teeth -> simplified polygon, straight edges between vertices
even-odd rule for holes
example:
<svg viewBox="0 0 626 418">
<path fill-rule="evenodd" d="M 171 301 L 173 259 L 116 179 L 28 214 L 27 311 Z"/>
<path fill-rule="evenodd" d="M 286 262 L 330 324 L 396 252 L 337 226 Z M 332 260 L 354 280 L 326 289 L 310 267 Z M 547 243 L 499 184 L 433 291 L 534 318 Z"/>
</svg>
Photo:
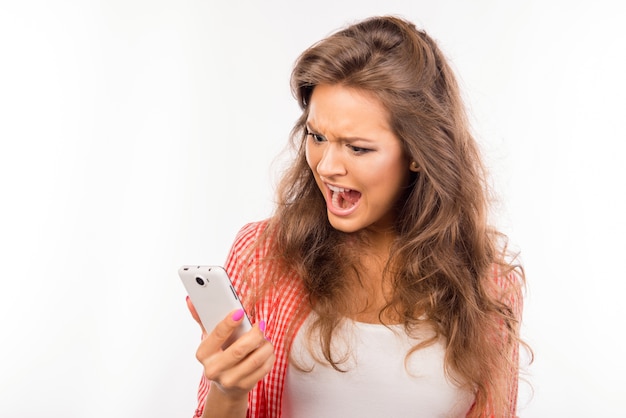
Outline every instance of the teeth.
<svg viewBox="0 0 626 418">
<path fill-rule="evenodd" d="M 328 188 L 332 191 L 331 200 L 334 207 L 340 208 L 342 207 L 339 198 L 340 200 L 340 193 L 346 192 L 350 190 L 350 189 L 343 188 L 330 185 L 328 185 Z"/>
<path fill-rule="evenodd" d="M 340 187 L 336 187 L 334 186 L 328 185 L 329 189 L 334 192 L 339 193 L 345 192 L 349 190 L 351 189 L 345 189 Z"/>
</svg>

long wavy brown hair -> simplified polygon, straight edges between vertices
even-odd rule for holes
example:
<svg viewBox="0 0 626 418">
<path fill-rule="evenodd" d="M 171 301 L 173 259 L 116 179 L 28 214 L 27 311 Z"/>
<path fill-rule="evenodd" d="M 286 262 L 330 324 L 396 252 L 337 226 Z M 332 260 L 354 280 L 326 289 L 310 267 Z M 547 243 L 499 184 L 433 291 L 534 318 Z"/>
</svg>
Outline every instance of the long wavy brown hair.
<svg viewBox="0 0 626 418">
<path fill-rule="evenodd" d="M 334 230 L 327 219 L 325 203 L 305 158 L 305 126 L 311 94 L 318 84 L 334 84 L 352 88 L 374 95 L 388 111 L 390 126 L 402 143 L 409 160 L 417 163 L 420 171 L 412 175 L 411 186 L 399 203 L 395 239 L 384 272 L 392 290 L 378 318 L 396 318 L 410 333 L 421 326 L 430 325 L 436 332 L 435 337 L 414 347 L 413 352 L 443 336 L 446 342 L 445 368 L 448 376 L 471 389 L 477 397 L 469 416 L 506 416 L 517 391 L 517 351 L 520 343 L 518 301 L 524 275 L 507 254 L 504 236 L 488 225 L 490 195 L 478 148 L 472 135 L 454 74 L 436 43 L 425 33 L 409 22 L 395 17 L 375 17 L 357 23 L 335 33 L 309 48 L 297 59 L 292 75 L 292 90 L 303 111 L 290 135 L 297 155 L 279 184 L 277 208 L 265 232 L 272 244 L 268 260 L 301 280 L 309 301 L 308 307 L 318 313 L 314 328 L 320 331 L 322 350 L 328 362 L 339 369 L 341 359 L 334 358 L 330 348 L 333 330 L 349 312 L 350 286 L 344 277 L 358 270 L 358 261 L 350 249 L 353 241 L 350 235 Z"/>
</svg>

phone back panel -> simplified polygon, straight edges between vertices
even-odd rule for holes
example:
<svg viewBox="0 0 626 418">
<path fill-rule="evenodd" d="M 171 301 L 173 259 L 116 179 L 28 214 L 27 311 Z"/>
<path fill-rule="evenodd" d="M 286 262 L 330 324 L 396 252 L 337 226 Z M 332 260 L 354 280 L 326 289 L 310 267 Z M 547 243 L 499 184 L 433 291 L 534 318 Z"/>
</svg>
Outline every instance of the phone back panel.
<svg viewBox="0 0 626 418">
<path fill-rule="evenodd" d="M 181 266 L 178 272 L 181 279 L 206 331 L 210 333 L 215 327 L 220 322 L 232 311 L 243 307 L 237 295 L 225 270 L 219 266 L 189 266 Z M 223 346 L 224 349 L 252 327 L 246 314 L 241 324 Z"/>
</svg>

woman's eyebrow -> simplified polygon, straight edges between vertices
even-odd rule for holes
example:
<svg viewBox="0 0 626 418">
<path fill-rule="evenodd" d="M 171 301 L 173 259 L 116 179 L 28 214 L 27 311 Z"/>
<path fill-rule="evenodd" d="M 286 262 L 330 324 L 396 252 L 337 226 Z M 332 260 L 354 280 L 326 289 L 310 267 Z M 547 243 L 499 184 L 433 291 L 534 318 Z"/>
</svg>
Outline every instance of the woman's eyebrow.
<svg viewBox="0 0 626 418">
<path fill-rule="evenodd" d="M 363 137 L 359 136 L 340 136 L 335 138 L 338 140 L 344 142 L 353 142 L 358 141 L 370 143 L 374 143 L 377 142 L 373 139 Z M 308 132 L 317 134 L 322 135 L 311 123 L 307 122 L 306 121 L 305 126 L 305 127 Z"/>
</svg>

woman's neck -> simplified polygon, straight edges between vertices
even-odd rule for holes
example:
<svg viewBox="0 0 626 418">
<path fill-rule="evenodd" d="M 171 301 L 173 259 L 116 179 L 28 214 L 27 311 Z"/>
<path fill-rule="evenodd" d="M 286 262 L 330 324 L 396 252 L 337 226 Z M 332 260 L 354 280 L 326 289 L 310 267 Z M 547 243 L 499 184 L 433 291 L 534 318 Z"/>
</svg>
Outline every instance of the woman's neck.
<svg viewBox="0 0 626 418">
<path fill-rule="evenodd" d="M 395 233 L 385 232 L 362 231 L 362 235 L 356 240 L 351 258 L 355 268 L 346 279 L 349 280 L 350 293 L 351 297 L 350 317 L 358 322 L 381 323 L 381 313 L 387 305 L 393 294 L 393 278 L 389 263 L 392 245 L 395 239 Z M 382 318 L 385 323 L 396 323 L 398 319 L 389 317 L 389 313 L 385 312 Z"/>
</svg>

